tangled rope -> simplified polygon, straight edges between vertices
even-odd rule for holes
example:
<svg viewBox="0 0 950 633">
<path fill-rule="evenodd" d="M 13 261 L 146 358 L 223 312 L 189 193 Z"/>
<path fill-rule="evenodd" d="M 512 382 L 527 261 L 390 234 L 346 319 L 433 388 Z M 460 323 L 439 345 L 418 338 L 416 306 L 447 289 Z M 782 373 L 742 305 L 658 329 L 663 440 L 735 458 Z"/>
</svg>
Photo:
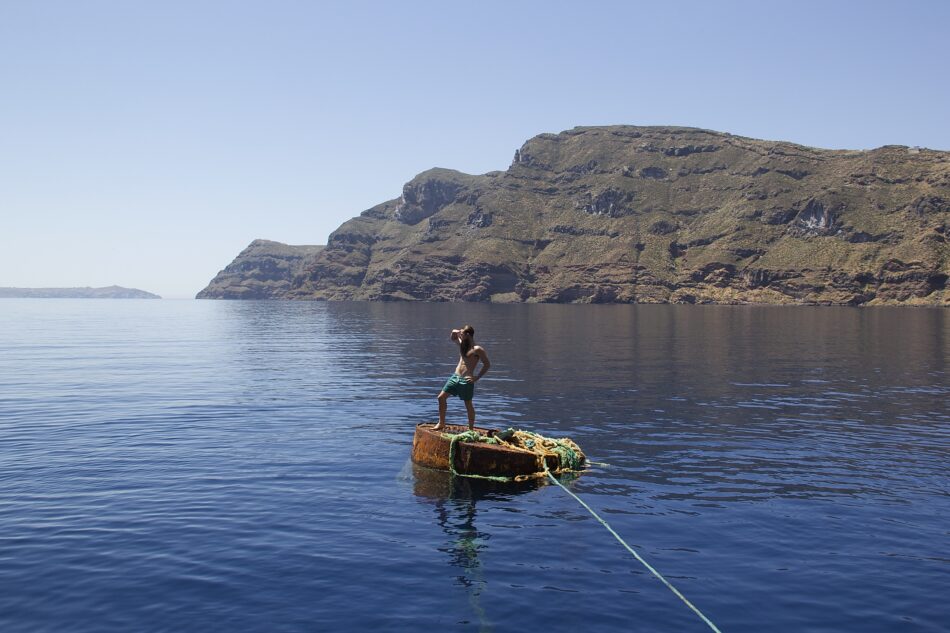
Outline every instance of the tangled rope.
<svg viewBox="0 0 950 633">
<path fill-rule="evenodd" d="M 472 430 L 453 435 L 450 442 L 448 463 L 450 472 L 456 476 L 503 482 L 522 481 L 543 478 L 552 472 L 558 474 L 580 470 L 584 465 L 586 458 L 578 445 L 569 439 L 548 438 L 536 433 L 508 428 L 508 430 L 493 436 L 484 435 Z M 534 454 L 537 460 L 537 470 L 534 474 L 513 476 L 499 476 L 459 473 L 455 468 L 455 458 L 458 442 L 477 442 L 498 445 Z M 558 467 L 553 471 L 547 466 L 547 458 L 552 456 L 557 458 Z"/>
<path fill-rule="evenodd" d="M 568 438 L 560 439 L 548 438 L 533 432 L 521 430 L 515 430 L 509 442 L 512 445 L 544 455 L 556 454 L 559 458 L 560 468 L 554 472 L 576 471 L 581 469 L 586 461 L 586 457 L 577 444 Z M 546 461 L 541 460 L 544 472 L 548 470 Z"/>
</svg>

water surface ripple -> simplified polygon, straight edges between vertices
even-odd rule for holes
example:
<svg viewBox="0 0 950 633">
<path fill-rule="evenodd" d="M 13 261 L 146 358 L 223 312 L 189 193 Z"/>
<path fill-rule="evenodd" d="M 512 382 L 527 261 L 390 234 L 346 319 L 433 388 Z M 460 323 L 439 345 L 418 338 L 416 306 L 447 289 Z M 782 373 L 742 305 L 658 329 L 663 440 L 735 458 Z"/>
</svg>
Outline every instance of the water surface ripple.
<svg viewBox="0 0 950 633">
<path fill-rule="evenodd" d="M 492 356 L 493 370 L 476 388 L 480 423 L 573 436 L 599 464 L 568 484 L 725 632 L 937 632 L 949 624 L 950 552 L 948 362 L 950 315 L 946 310 L 668 306 L 524 306 L 255 302 L 26 300 L 0 301 L 0 631 L 64 631 L 567 630 L 704 631 L 706 626 L 630 556 L 575 502 L 556 487 L 484 485 L 413 467 L 408 461 L 413 424 L 434 418 L 435 396 L 454 363 L 448 329 L 470 321 Z M 462 403 L 452 401 L 449 417 L 463 420 Z"/>
</svg>

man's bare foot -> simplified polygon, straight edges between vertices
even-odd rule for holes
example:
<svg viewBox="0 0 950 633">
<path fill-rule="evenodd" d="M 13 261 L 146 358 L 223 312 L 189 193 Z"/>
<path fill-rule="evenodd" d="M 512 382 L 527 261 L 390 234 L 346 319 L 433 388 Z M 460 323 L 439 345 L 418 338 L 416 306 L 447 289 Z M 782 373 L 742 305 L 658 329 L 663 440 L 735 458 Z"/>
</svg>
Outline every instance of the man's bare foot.
<svg viewBox="0 0 950 633">
<path fill-rule="evenodd" d="M 437 423 L 432 426 L 432 430 L 436 431 L 440 431 L 444 429 L 445 425 L 443 424 Z"/>
</svg>

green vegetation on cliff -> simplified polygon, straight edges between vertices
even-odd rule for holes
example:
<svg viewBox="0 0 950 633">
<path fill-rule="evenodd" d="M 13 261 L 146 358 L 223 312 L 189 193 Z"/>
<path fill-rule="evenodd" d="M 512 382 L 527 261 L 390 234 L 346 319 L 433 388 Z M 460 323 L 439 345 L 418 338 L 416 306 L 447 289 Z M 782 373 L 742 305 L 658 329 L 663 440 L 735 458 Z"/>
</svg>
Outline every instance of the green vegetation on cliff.
<svg viewBox="0 0 950 633">
<path fill-rule="evenodd" d="M 257 239 L 252 242 L 234 261 L 218 274 L 206 288 L 199 292 L 196 298 L 258 299 L 277 299 L 284 298 L 304 264 L 320 253 L 324 247 L 307 245 L 293 246 L 269 240 Z"/>
<path fill-rule="evenodd" d="M 947 221 L 950 214 L 950 154 L 894 145 L 868 151 L 824 150 L 691 128 L 614 126 L 586 128 L 536 136 L 518 149 L 509 170 L 473 176 L 446 169 L 427 170 L 406 184 L 400 197 L 381 204 L 346 222 L 330 236 L 327 247 L 296 247 L 256 241 L 208 286 L 198 297 L 528 302 L 906 304 L 949 305 Z M 262 261 L 270 262 L 262 279 Z"/>
</svg>

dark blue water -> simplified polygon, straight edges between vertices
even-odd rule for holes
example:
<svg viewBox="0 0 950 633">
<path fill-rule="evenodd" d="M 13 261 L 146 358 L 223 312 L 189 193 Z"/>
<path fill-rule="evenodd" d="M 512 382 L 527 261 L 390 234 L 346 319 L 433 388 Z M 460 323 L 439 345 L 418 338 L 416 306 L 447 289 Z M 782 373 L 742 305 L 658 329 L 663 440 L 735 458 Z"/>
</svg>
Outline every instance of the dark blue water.
<svg viewBox="0 0 950 633">
<path fill-rule="evenodd" d="M 950 510 L 949 311 L 936 309 L 768 308 L 677 306 L 524 306 L 158 301 L 6 300 L 0 302 L 0 631 L 323 631 L 327 630 L 568 631 L 704 631 L 709 629 L 567 495 L 554 485 L 485 486 L 413 468 L 408 461 L 413 425 L 436 416 L 436 394 L 456 362 L 448 330 L 471 321 L 494 364 L 475 392 L 480 423 L 571 436 L 600 464 L 568 484 L 725 632 L 944 632 L 950 623 Z M 451 400 L 449 420 L 464 421 L 464 407 Z"/>
</svg>

